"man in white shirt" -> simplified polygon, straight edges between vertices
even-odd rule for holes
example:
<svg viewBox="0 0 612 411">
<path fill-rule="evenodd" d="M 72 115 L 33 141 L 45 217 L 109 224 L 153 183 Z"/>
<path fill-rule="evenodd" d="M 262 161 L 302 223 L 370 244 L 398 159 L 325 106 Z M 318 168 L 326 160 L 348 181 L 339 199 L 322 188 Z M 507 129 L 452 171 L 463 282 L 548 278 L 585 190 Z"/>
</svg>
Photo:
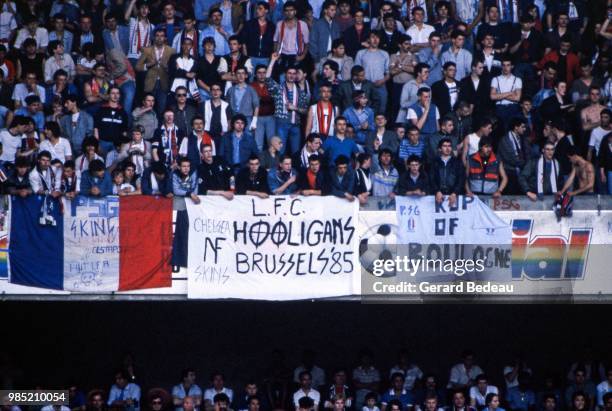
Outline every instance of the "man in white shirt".
<svg viewBox="0 0 612 411">
<path fill-rule="evenodd" d="M 423 373 L 419 366 L 410 362 L 409 359 L 409 353 L 406 349 L 402 349 L 399 354 L 398 362 L 395 366 L 390 369 L 389 376 L 399 372 L 404 375 L 404 390 L 411 391 L 414 387 L 415 383 L 419 380 L 423 378 Z"/>
<path fill-rule="evenodd" d="M 54 168 L 50 166 L 51 158 L 51 154 L 47 151 L 41 151 L 38 156 L 37 166 L 29 173 L 29 180 L 33 193 L 41 195 L 50 195 L 54 198 L 60 197 L 61 193 L 60 189 L 61 181 Z"/>
<path fill-rule="evenodd" d="M 308 397 L 313 400 L 315 409 L 317 409 L 320 402 L 320 393 L 316 390 L 312 388 L 312 383 L 313 381 L 311 373 L 308 371 L 302 371 L 299 375 L 300 388 L 293 395 L 293 401 L 296 411 L 299 409 L 299 400 L 304 397 Z"/>
<path fill-rule="evenodd" d="M 15 116 L 9 128 L 0 130 L 0 142 L 2 145 L 2 152 L 0 155 L 0 160 L 4 162 L 14 163 L 17 155 L 22 145 L 22 139 L 24 138 L 24 134 L 27 130 L 29 122 L 24 116 Z"/>
<path fill-rule="evenodd" d="M 446 388 L 453 389 L 464 389 L 474 384 L 476 377 L 483 373 L 482 369 L 478 365 L 474 364 L 474 356 L 473 352 L 469 350 L 465 350 L 462 354 L 462 362 L 455 365 L 451 368 L 450 373 L 449 382 Z"/>
<path fill-rule="evenodd" d="M 204 395 L 204 401 L 207 408 L 213 405 L 215 395 L 222 393 L 226 395 L 230 399 L 230 404 L 233 399 L 233 390 L 224 386 L 224 376 L 221 372 L 217 372 L 212 374 L 211 383 L 212 381 L 212 387 L 205 390 Z"/>
<path fill-rule="evenodd" d="M 498 394 L 499 392 L 497 386 L 489 385 L 487 378 L 484 374 L 481 374 L 476 377 L 476 385 L 471 387 L 469 393 L 470 401 L 470 405 L 479 409 L 485 408 L 486 403 L 486 399 L 487 395 L 491 393 Z"/>
<path fill-rule="evenodd" d="M 502 74 L 492 79 L 491 83 L 490 96 L 491 100 L 496 104 L 496 115 L 503 127 L 502 130 L 506 132 L 509 121 L 520 113 L 519 103 L 522 93 L 522 80 L 512 74 L 513 64 L 510 56 L 504 56 L 502 59 Z"/>
<path fill-rule="evenodd" d="M 604 409 L 608 410 L 610 406 L 610 393 L 612 393 L 612 367 L 608 367 L 606 374 L 607 379 L 597 385 L 596 389 L 597 393 L 597 405 L 600 409 Z M 607 401 L 604 401 L 604 397 L 608 396 Z"/>
<path fill-rule="evenodd" d="M 21 49 L 22 43 L 28 38 L 33 38 L 36 42 L 37 48 L 39 53 L 46 53 L 46 48 L 49 42 L 47 29 L 40 27 L 36 16 L 26 16 L 24 20 L 24 27 L 19 30 L 14 45 L 15 49 Z"/>
<path fill-rule="evenodd" d="M 311 386 L 315 387 L 319 387 L 325 385 L 325 371 L 321 368 L 315 365 L 316 357 L 316 353 L 310 350 L 305 350 L 302 355 L 302 364 L 295 369 L 293 375 L 293 379 L 295 383 L 300 383 L 301 379 L 300 377 L 301 373 L 305 371 L 309 372 L 312 380 Z"/>
<path fill-rule="evenodd" d="M 44 132 L 45 138 L 41 143 L 39 147 L 40 151 L 46 150 L 50 152 L 52 161 L 58 159 L 63 163 L 73 158 L 70 143 L 67 139 L 60 136 L 61 134 L 60 128 L 57 122 L 51 121 L 45 124 Z"/>
<path fill-rule="evenodd" d="M 425 10 L 421 7 L 414 7 L 411 12 L 413 20 L 413 24 L 411 26 L 406 32 L 411 38 L 414 53 L 418 52 L 419 50 L 428 46 L 429 36 L 435 30 L 433 26 L 424 23 L 425 19 Z"/>
</svg>

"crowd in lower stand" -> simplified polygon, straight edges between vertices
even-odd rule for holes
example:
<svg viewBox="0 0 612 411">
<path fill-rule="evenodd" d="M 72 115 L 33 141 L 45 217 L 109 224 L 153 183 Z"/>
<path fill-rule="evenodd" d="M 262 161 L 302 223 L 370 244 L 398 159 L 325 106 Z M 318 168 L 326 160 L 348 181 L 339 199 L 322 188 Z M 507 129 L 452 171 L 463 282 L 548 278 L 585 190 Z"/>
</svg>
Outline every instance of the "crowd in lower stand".
<svg viewBox="0 0 612 411">
<path fill-rule="evenodd" d="M 378 369 L 373 352 L 364 349 L 359 355 L 358 364 L 353 368 L 334 368 L 329 375 L 317 363 L 314 352 L 305 350 L 301 363 L 293 370 L 285 366 L 282 351 L 274 351 L 264 376 L 257 378 L 242 375 L 243 384 L 230 389 L 222 371 L 212 371 L 206 389 L 200 388 L 195 368 L 187 368 L 182 371 L 176 385 L 169 390 L 152 384 L 143 392 L 140 370 L 135 364 L 134 357 L 129 353 L 113 375 L 108 389 L 95 388 L 87 391 L 79 384 L 36 388 L 69 390 L 69 406 L 29 407 L 28 411 L 281 411 L 544 411 L 612 411 L 612 368 L 605 368 L 601 362 L 589 359 L 573 362 L 565 376 L 533 370 L 521 356 L 511 359 L 503 369 L 487 374 L 477 363 L 473 352 L 465 350 L 460 361 L 449 369 L 448 380 L 424 371 L 412 360 L 408 350 L 400 350 L 396 362 L 388 372 Z M 3 405 L 0 411 L 21 411 L 18 406 Z M 500 381 L 503 385 L 495 386 L 492 381 Z"/>
<path fill-rule="evenodd" d="M 199 202 L 199 195 L 219 195 L 231 200 L 234 195 L 331 195 L 365 203 L 370 196 L 434 195 L 437 201 L 456 201 L 457 195 L 524 195 L 535 201 L 546 195 L 612 194 L 612 79 L 610 68 L 612 2 L 604 0 L 285 0 L 25 0 L 0 2 L 0 177 L 2 192 L 23 197 L 33 194 L 57 197 L 124 195 L 180 196 Z"/>
</svg>

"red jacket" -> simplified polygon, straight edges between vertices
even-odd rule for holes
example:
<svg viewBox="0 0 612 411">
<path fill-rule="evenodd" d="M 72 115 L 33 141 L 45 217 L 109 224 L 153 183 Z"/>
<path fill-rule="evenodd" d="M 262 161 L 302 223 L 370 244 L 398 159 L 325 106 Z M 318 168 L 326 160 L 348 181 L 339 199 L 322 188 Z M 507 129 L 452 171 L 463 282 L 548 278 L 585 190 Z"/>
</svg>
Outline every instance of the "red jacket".
<svg viewBox="0 0 612 411">
<path fill-rule="evenodd" d="M 568 84 L 568 88 L 570 87 L 574 79 L 579 76 L 579 59 L 577 55 L 573 52 L 569 52 L 566 57 L 566 79 L 565 79 Z M 538 69 L 541 70 L 543 69 L 545 64 L 550 61 L 558 63 L 559 59 L 559 52 L 555 50 L 550 52 L 543 57 L 538 64 Z"/>
</svg>

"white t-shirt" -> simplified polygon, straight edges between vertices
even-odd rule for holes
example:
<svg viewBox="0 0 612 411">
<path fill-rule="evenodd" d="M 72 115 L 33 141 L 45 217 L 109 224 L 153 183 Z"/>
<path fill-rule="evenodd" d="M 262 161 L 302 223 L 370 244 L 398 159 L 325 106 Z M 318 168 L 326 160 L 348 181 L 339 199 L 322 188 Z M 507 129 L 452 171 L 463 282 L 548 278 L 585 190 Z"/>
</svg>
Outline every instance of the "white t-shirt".
<svg viewBox="0 0 612 411">
<path fill-rule="evenodd" d="M 595 150 L 596 155 L 599 155 L 599 151 L 602 139 L 609 133 L 611 132 L 610 130 L 606 130 L 604 129 L 600 126 L 599 126 L 592 130 L 591 135 L 589 141 L 589 147 L 593 147 Z"/>
<path fill-rule="evenodd" d="M 423 378 L 423 373 L 421 369 L 416 365 L 412 365 L 407 369 L 405 370 L 396 365 L 390 371 L 389 376 L 391 376 L 395 373 L 399 373 L 403 374 L 405 379 L 403 388 L 408 391 L 412 390 L 415 384 L 416 380 Z"/>
<path fill-rule="evenodd" d="M 7 161 L 11 163 L 15 162 L 16 155 L 22 144 L 23 135 L 13 135 L 6 129 L 0 130 L 0 140 L 3 148 L 2 153 L 0 156 L 0 160 Z"/>
<path fill-rule="evenodd" d="M 51 152 L 52 160 L 59 159 L 63 164 L 66 160 L 66 156 L 72 156 L 72 152 L 71 147 L 69 142 L 66 138 L 60 137 L 57 144 L 53 145 L 50 140 L 47 139 L 41 142 L 39 148 L 39 152 L 45 150 Z"/>
<path fill-rule="evenodd" d="M 321 368 L 315 365 L 309 371 L 311 375 L 312 379 L 312 386 L 317 387 L 321 386 L 325 384 L 325 371 Z M 295 369 L 293 374 L 294 378 L 293 377 L 294 382 L 299 383 L 299 377 L 300 373 L 306 370 L 304 366 L 300 366 Z"/>
<path fill-rule="evenodd" d="M 478 375 L 483 374 L 482 369 L 477 365 L 473 365 L 468 372 L 465 367 L 464 363 L 459 363 L 452 367 L 450 371 L 450 375 L 449 382 L 447 388 L 451 388 L 454 386 L 451 384 L 465 385 L 471 380 L 475 380 Z"/>
<path fill-rule="evenodd" d="M 457 101 L 458 97 L 459 89 L 456 82 L 452 82 L 452 83 L 445 82 L 445 83 L 449 90 L 451 110 L 453 106 L 454 107 Z"/>
<path fill-rule="evenodd" d="M 411 37 L 411 44 L 427 43 L 429 39 L 430 34 L 435 31 L 434 27 L 427 24 L 423 24 L 422 28 L 419 30 L 417 26 L 414 24 L 405 32 Z"/>
<path fill-rule="evenodd" d="M 407 114 L 407 119 L 410 120 L 416 119 L 417 120 L 419 118 L 414 110 L 415 109 L 409 108 Z M 437 106 L 436 108 L 436 121 L 438 121 L 440 117 L 440 116 Z"/>
<path fill-rule="evenodd" d="M 491 83 L 491 87 L 496 89 L 497 93 L 504 93 L 522 89 L 522 81 L 520 78 L 513 75 L 505 76 L 501 75 L 494 78 Z M 517 103 L 507 99 L 503 99 L 496 102 L 497 105 L 504 105 L 515 104 Z"/>
<path fill-rule="evenodd" d="M 45 89 L 41 86 L 37 84 L 37 93 L 35 93 L 28 91 L 27 86 L 23 83 L 18 83 L 15 87 L 12 96 L 12 101 L 20 101 L 22 106 L 28 106 L 25 102 L 25 98 L 31 95 L 38 95 L 40 99 L 43 104 L 45 103 Z"/>
<path fill-rule="evenodd" d="M 320 394 L 317 390 L 311 389 L 310 389 L 308 393 L 304 392 L 303 389 L 300 389 L 294 393 L 293 396 L 293 402 L 296 408 L 299 406 L 299 400 L 304 397 L 308 397 L 312 399 L 314 401 L 315 409 L 317 408 L 319 403 L 320 403 Z"/>
<path fill-rule="evenodd" d="M 3 11 L 0 15 L 0 39 L 5 40 L 9 38 L 12 31 L 17 28 L 16 19 L 14 14 L 7 11 Z M 13 7 L 15 7 L 14 4 L 13 2 Z M 12 9 L 15 10 L 15 8 Z"/>
<path fill-rule="evenodd" d="M 220 391 L 218 392 L 213 388 L 209 388 L 205 390 L 204 395 L 204 400 L 209 400 L 212 404 L 215 395 L 222 393 L 226 394 L 230 400 L 230 404 L 233 400 L 233 390 L 229 388 L 225 387 Z"/>
<path fill-rule="evenodd" d="M 36 42 L 38 48 L 46 48 L 49 42 L 47 29 L 40 27 L 39 26 L 36 30 L 35 36 L 31 36 L 27 28 L 23 28 L 19 30 L 15 41 L 14 46 L 16 49 L 20 49 L 23 42 L 28 38 L 34 38 Z"/>
<path fill-rule="evenodd" d="M 486 396 L 490 393 L 498 394 L 498 387 L 491 385 L 487 385 L 486 390 L 484 395 L 479 391 L 478 387 L 474 386 L 470 387 L 469 395 L 471 399 L 475 399 L 477 406 L 481 407 L 485 407 L 485 402 Z"/>
</svg>

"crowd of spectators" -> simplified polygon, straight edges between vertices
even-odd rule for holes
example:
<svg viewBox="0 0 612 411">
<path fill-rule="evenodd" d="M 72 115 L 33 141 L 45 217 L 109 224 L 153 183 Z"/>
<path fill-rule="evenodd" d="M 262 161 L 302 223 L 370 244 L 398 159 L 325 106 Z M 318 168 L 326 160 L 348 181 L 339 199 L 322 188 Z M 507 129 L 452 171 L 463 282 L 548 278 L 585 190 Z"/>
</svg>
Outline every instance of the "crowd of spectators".
<svg viewBox="0 0 612 411">
<path fill-rule="evenodd" d="M 23 197 L 33 194 L 58 197 L 124 195 L 181 196 L 199 202 L 199 195 L 220 195 L 230 200 L 241 193 L 263 197 L 280 194 L 331 195 L 365 203 L 370 196 L 429 195 L 455 202 L 457 194 L 526 195 L 534 202 L 546 195 L 612 194 L 612 78 L 610 68 L 612 2 L 603 0 L 387 0 L 190 0 L 21 0 L 0 2 L 0 177 L 2 192 Z"/>
<path fill-rule="evenodd" d="M 612 368 L 593 360 L 575 361 L 564 376 L 535 372 L 524 359 L 518 356 L 492 375 L 486 373 L 477 363 L 473 352 L 465 350 L 460 361 L 450 368 L 448 379 L 442 379 L 433 374 L 424 373 L 411 357 L 407 350 L 399 350 L 396 363 L 387 371 L 377 369 L 373 353 L 368 350 L 361 350 L 356 368 L 336 368 L 329 374 L 317 364 L 315 353 L 308 350 L 303 354 L 301 363 L 293 370 L 285 366 L 282 353 L 275 350 L 273 363 L 262 379 L 247 378 L 240 387 L 230 388 L 222 372 L 212 372 L 206 386 L 200 386 L 195 368 L 184 368 L 177 382 L 171 389 L 157 387 L 142 391 L 138 370 L 131 355 L 127 356 L 122 366 L 112 376 L 114 382 L 104 389 L 92 389 L 86 394 L 78 383 L 52 389 L 69 389 L 69 406 L 30 407 L 29 411 L 278 411 L 284 410 L 299 411 L 502 411 L 612 411 Z M 2 411 L 21 411 L 18 406 L 2 405 Z M 504 383 L 499 386 L 493 385 L 491 378 Z"/>
</svg>

